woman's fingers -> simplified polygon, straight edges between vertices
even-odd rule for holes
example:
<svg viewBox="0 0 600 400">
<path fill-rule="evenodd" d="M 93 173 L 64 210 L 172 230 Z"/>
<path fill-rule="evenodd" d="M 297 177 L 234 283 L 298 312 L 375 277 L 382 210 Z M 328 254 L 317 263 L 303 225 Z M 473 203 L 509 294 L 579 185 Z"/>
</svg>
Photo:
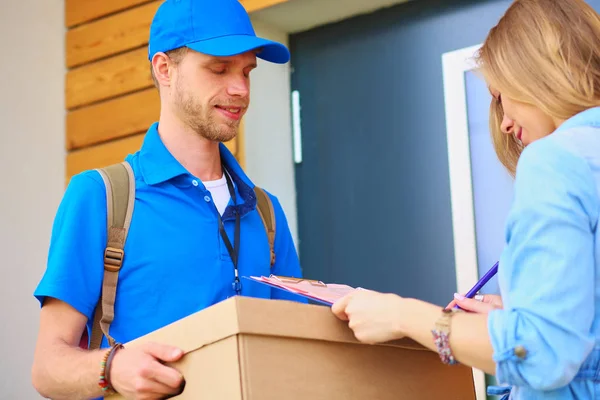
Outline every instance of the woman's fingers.
<svg viewBox="0 0 600 400">
<path fill-rule="evenodd" d="M 456 300 L 452 300 L 445 308 L 447 309 L 451 309 L 452 308 L 457 304 Z"/>
<path fill-rule="evenodd" d="M 502 302 L 500 296 L 490 295 L 479 295 L 472 299 L 463 296 L 455 293 L 455 300 L 452 302 L 454 303 L 464 310 L 477 313 L 488 313 L 492 310 L 502 308 Z"/>
</svg>

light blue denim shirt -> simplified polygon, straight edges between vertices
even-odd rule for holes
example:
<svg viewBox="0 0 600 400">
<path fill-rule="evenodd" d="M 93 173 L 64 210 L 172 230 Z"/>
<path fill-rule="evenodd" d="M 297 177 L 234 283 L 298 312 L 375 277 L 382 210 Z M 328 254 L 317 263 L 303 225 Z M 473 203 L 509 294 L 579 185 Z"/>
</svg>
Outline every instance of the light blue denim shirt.
<svg viewBox="0 0 600 400">
<path fill-rule="evenodd" d="M 507 221 L 505 234 L 506 246 L 500 260 L 498 277 L 504 308 L 489 313 L 488 327 L 497 367 L 496 378 L 499 383 L 513 386 L 510 398 L 531 400 L 544 399 L 600 399 L 600 242 L 598 228 L 600 209 L 600 107 L 587 110 L 569 119 L 552 134 L 529 145 L 521 155 L 516 172 L 514 199 Z"/>
</svg>

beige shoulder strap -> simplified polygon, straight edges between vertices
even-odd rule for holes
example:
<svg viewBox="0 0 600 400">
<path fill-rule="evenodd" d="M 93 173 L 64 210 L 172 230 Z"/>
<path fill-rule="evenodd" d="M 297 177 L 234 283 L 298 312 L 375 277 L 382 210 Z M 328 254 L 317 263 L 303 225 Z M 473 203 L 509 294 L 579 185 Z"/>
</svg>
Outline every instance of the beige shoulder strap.
<svg viewBox="0 0 600 400">
<path fill-rule="evenodd" d="M 271 262 L 270 261 L 271 268 L 274 264 L 276 259 L 274 247 L 274 243 L 276 234 L 276 221 L 273 206 L 270 198 L 265 191 L 257 186 L 255 186 L 254 189 L 257 199 L 257 209 L 265 227 L 267 234 L 270 248 Z"/>
<path fill-rule="evenodd" d="M 135 196 L 135 178 L 130 165 L 125 162 L 98 169 L 102 177 L 106 187 L 107 217 L 107 243 L 104 254 L 104 274 L 100 301 L 96 308 L 89 349 L 99 349 L 103 333 L 112 347 L 114 340 L 109 334 L 110 325 L 114 318 L 114 309 L 118 278 L 118 275 L 124 259 L 124 247 L 133 211 Z"/>
</svg>

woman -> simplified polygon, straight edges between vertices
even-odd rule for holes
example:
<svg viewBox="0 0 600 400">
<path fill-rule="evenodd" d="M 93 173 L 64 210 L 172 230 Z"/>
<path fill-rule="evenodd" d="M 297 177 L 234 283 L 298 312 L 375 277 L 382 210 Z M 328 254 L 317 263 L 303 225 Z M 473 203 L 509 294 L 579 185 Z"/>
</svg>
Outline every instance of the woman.
<svg viewBox="0 0 600 400">
<path fill-rule="evenodd" d="M 498 277 L 502 297 L 484 313 L 452 312 L 422 301 L 369 291 L 357 291 L 334 304 L 331 310 L 341 319 L 346 320 L 358 339 L 366 343 L 376 343 L 408 337 L 439 353 L 442 362 L 450 364 L 459 362 L 497 376 L 497 382 L 512 386 L 511 399 L 591 399 L 600 397 L 600 237 L 598 230 L 600 206 L 600 16 L 582 0 L 516 0 L 489 34 L 478 56 L 481 71 L 494 97 L 495 106 L 505 117 L 502 124 L 503 138 L 495 137 L 496 152 L 509 171 L 516 164 L 514 200 L 506 224 L 506 246 L 501 256 Z M 442 328 L 442 323 L 450 321 L 449 333 Z"/>
</svg>

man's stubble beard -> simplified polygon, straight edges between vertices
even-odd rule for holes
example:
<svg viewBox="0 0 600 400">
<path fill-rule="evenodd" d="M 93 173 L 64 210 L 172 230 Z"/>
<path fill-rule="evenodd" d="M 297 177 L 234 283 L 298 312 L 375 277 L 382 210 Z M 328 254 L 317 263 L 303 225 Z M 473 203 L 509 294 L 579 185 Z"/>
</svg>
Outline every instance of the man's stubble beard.
<svg viewBox="0 0 600 400">
<path fill-rule="evenodd" d="M 176 92 L 175 105 L 182 115 L 183 122 L 199 135 L 211 141 L 223 142 L 227 142 L 231 140 L 237 135 L 239 127 L 239 121 L 228 121 L 228 123 L 219 123 L 215 122 L 214 110 L 205 108 L 189 93 L 182 88 L 178 86 Z"/>
</svg>

